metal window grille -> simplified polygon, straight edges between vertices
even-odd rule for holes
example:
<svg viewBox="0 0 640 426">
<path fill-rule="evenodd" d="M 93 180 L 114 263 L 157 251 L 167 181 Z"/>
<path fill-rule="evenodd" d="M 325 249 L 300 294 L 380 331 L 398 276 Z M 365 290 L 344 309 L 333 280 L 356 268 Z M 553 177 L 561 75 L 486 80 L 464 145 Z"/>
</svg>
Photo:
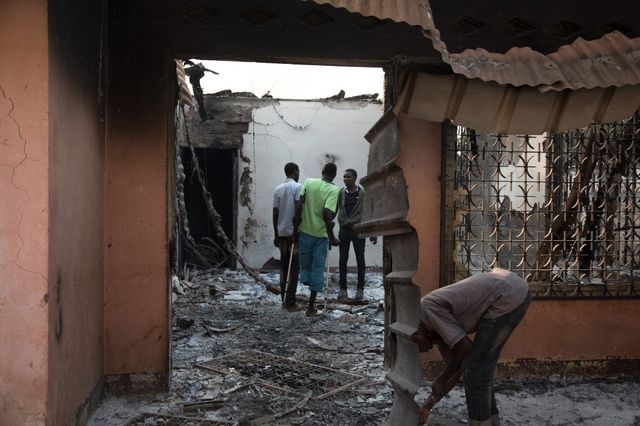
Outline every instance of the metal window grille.
<svg viewBox="0 0 640 426">
<path fill-rule="evenodd" d="M 639 297 L 640 267 L 640 163 L 640 114 L 620 122 L 596 125 L 574 131 L 541 135 L 481 135 L 468 128 L 447 126 L 443 164 L 443 191 L 444 211 L 441 277 L 443 286 L 497 266 L 517 272 L 530 283 L 533 294 L 539 297 Z"/>
</svg>

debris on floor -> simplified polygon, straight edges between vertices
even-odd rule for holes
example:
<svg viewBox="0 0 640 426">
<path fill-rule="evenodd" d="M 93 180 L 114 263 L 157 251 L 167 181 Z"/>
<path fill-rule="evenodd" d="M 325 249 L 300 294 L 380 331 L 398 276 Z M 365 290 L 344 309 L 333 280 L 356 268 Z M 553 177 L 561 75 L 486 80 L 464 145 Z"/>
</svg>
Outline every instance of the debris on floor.
<svg viewBox="0 0 640 426">
<path fill-rule="evenodd" d="M 364 381 L 364 377 L 357 375 L 339 371 L 330 368 L 299 361 L 293 359 L 256 351 L 245 351 L 219 357 L 196 366 L 225 375 L 236 373 L 246 377 L 256 377 L 265 387 L 274 388 L 283 392 L 297 395 L 311 393 L 315 399 L 324 399 Z"/>
<path fill-rule="evenodd" d="M 383 425 L 389 413 L 394 392 L 385 378 L 383 363 L 384 291 L 380 272 L 367 272 L 364 304 L 347 304 L 338 302 L 337 274 L 331 274 L 327 309 L 318 317 L 306 318 L 303 312 L 289 312 L 281 308 L 280 296 L 269 292 L 244 272 L 231 270 L 189 270 L 187 280 L 173 279 L 172 379 L 169 392 L 155 395 L 107 396 L 90 420 L 89 425 L 275 425 Z M 629 381 L 558 381 L 535 382 L 517 381 L 499 382 L 496 392 L 503 425 L 547 424 L 616 425 L 640 425 L 640 383 Z M 435 406 L 429 419 L 429 425 L 453 426 L 467 424 L 463 387 L 459 385 Z M 301 284 L 298 290 L 299 302 L 304 305 L 310 291 Z M 273 283 L 278 283 L 278 273 L 262 274 L 262 278 Z M 350 282 L 356 282 L 356 274 L 348 274 Z M 319 306 L 327 305 L 319 294 Z M 355 292 L 355 286 L 349 288 L 351 298 Z"/>
<path fill-rule="evenodd" d="M 163 415 L 151 413 L 142 413 L 127 423 L 127 426 L 144 426 L 153 425 L 176 426 L 221 426 L 234 425 L 230 422 L 213 421 L 201 418 L 177 416 Z"/>
</svg>

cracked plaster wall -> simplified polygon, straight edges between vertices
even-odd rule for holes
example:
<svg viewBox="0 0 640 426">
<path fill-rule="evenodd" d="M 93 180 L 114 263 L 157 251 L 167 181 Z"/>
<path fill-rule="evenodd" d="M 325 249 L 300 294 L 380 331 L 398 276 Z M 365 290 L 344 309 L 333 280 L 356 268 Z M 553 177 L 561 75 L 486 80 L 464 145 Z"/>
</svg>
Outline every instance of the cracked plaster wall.
<svg viewBox="0 0 640 426">
<path fill-rule="evenodd" d="M 46 416 L 48 328 L 48 198 L 48 97 L 47 2 L 43 0 L 27 0 L 18 2 L 3 2 L 0 11 L 0 283 L 0 424 L 43 424 Z"/>
<path fill-rule="evenodd" d="M 286 179 L 283 168 L 289 160 L 300 165 L 300 184 L 309 177 L 320 178 L 322 166 L 329 161 L 335 161 L 338 168 L 338 174 L 334 182 L 340 188 L 344 187 L 342 176 L 346 168 L 355 168 L 359 178 L 366 176 L 369 144 L 363 137 L 368 130 L 382 115 L 382 104 L 360 101 L 303 101 L 281 100 L 274 104 L 255 109 L 248 133 L 245 134 L 239 163 L 238 247 L 240 252 L 253 267 L 261 267 L 272 258 L 279 259 L 279 251 L 273 244 L 272 208 L 273 204 L 273 189 Z M 373 245 L 367 241 L 365 256 L 366 266 L 382 266 L 382 244 Z M 330 251 L 330 267 L 338 267 L 338 249 Z M 355 266 L 355 254 L 351 248 L 349 266 Z M 336 222 L 334 230 L 338 234 L 339 226 Z"/>
</svg>

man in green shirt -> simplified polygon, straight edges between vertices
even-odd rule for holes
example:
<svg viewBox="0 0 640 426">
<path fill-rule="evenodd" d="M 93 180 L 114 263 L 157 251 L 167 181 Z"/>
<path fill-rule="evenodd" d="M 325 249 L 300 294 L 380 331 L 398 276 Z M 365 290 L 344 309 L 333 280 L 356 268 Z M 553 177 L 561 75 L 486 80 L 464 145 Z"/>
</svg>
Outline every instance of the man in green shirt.
<svg viewBox="0 0 640 426">
<path fill-rule="evenodd" d="M 333 233 L 334 219 L 336 212 L 339 189 L 332 183 L 337 173 L 337 166 L 333 163 L 329 163 L 324 166 L 321 179 L 313 178 L 306 179 L 300 194 L 295 223 L 299 223 L 299 252 L 300 282 L 309 286 L 311 291 L 307 311 L 307 316 L 312 316 L 316 314 L 315 303 L 317 293 L 323 289 L 324 281 L 324 270 L 329 244 L 336 246 L 340 243 Z"/>
</svg>

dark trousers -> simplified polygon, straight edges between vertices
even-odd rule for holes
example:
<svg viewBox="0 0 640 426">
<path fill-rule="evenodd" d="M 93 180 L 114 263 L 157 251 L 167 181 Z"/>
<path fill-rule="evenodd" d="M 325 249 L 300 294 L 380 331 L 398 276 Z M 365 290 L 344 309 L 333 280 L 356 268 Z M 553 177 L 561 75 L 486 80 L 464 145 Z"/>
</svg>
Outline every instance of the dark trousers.
<svg viewBox="0 0 640 426">
<path fill-rule="evenodd" d="M 357 266 L 357 286 L 360 288 L 364 288 L 365 282 L 365 260 L 364 256 L 365 248 L 365 238 L 359 238 L 352 227 L 341 227 L 340 229 L 338 238 L 340 242 L 339 249 L 339 284 L 341 288 L 345 289 L 347 286 L 346 274 L 350 248 L 351 243 L 353 243 Z"/>
<path fill-rule="evenodd" d="M 529 294 L 524 302 L 511 312 L 497 318 L 485 318 L 480 320 L 473 343 L 473 352 L 462 362 L 462 370 L 464 379 L 465 395 L 467 404 L 469 419 L 477 424 L 490 424 L 491 417 L 498 414 L 493 387 L 494 373 L 502 348 L 513 331 L 525 315 L 531 299 Z"/>
<path fill-rule="evenodd" d="M 291 252 L 294 240 L 287 238 L 279 238 L 280 260 L 280 279 L 281 297 L 285 306 L 291 306 L 295 305 L 296 301 L 295 297 L 296 295 L 299 271 L 298 252 L 297 244 L 293 249 L 293 257 L 291 260 L 291 268 L 289 276 L 287 276 L 289 267 Z M 286 286 L 287 278 L 289 283 L 288 288 Z"/>
</svg>

